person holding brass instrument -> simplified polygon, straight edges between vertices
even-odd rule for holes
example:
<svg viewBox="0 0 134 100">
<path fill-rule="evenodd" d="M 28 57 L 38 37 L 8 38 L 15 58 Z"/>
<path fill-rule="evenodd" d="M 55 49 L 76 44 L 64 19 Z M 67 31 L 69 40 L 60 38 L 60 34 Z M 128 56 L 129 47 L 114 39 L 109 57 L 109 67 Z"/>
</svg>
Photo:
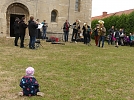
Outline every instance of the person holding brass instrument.
<svg viewBox="0 0 134 100">
<path fill-rule="evenodd" d="M 73 43 L 73 39 L 75 35 L 75 39 L 74 40 L 76 44 L 78 42 L 76 42 L 78 31 L 80 28 L 80 23 L 79 22 L 81 21 L 77 20 L 75 21 L 77 22 L 73 23 L 73 30 L 72 37 L 72 41 Z"/>
<path fill-rule="evenodd" d="M 94 33 L 95 45 L 98 46 L 99 37 L 98 32 L 99 28 L 99 24 L 96 24 L 96 26 L 93 30 Z"/>
<path fill-rule="evenodd" d="M 102 40 L 102 49 L 104 47 L 104 43 L 106 32 L 106 28 L 104 26 L 104 21 L 100 20 L 98 21 L 99 23 L 99 27 L 98 31 L 99 39 L 99 44 L 98 46 L 99 48 Z"/>
<path fill-rule="evenodd" d="M 90 25 L 89 27 L 87 23 L 84 23 L 82 30 L 83 30 L 84 42 L 84 44 L 86 44 L 90 43 L 90 31 L 91 33 Z"/>
</svg>

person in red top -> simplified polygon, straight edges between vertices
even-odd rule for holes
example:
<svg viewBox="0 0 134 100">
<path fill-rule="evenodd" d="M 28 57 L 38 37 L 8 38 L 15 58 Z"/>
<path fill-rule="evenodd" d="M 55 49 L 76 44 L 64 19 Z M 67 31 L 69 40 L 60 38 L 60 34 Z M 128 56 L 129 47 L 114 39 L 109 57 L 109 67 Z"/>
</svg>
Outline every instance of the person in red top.
<svg viewBox="0 0 134 100">
<path fill-rule="evenodd" d="M 68 42 L 68 38 L 70 25 L 68 21 L 66 19 L 66 21 L 63 26 L 64 37 L 64 41 L 67 42 Z"/>
</svg>

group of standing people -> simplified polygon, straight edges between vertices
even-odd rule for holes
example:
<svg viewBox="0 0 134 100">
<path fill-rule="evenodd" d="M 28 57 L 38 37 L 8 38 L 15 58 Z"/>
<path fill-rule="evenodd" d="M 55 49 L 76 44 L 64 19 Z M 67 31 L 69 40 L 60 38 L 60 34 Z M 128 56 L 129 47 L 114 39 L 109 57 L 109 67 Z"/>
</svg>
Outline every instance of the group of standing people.
<svg viewBox="0 0 134 100">
<path fill-rule="evenodd" d="M 99 20 L 98 23 L 97 25 L 96 23 L 96 27 L 92 30 L 90 26 L 86 23 L 85 22 L 82 28 L 83 32 L 83 34 L 82 34 L 84 38 L 83 39 L 84 44 L 89 44 L 91 40 L 91 36 L 92 32 L 94 33 L 95 45 L 99 47 L 102 47 L 103 49 L 104 46 L 106 34 L 106 29 L 104 25 L 104 21 L 103 20 Z M 124 40 L 125 34 L 124 29 L 119 29 L 119 31 L 116 27 L 115 29 L 113 25 L 108 31 L 109 32 L 108 39 L 108 44 L 113 44 L 115 41 L 116 46 L 114 47 L 118 47 L 118 45 L 124 45 Z M 77 43 L 78 32 L 79 33 L 81 33 L 80 29 L 81 31 L 80 21 L 78 20 L 71 25 L 70 25 L 68 21 L 66 19 L 66 21 L 63 26 L 64 36 L 64 41 L 67 42 L 68 42 L 69 28 L 72 27 L 73 30 L 72 35 L 71 41 Z"/>
<path fill-rule="evenodd" d="M 107 35 L 107 39 L 109 46 L 111 43 L 111 45 L 115 44 L 115 47 L 118 47 L 120 45 L 124 45 L 124 40 L 125 34 L 124 29 L 119 29 L 119 31 L 116 27 L 115 29 L 113 25 L 108 31 L 110 33 Z M 101 40 L 102 42 L 102 46 L 101 47 L 104 47 L 104 43 L 106 35 L 106 28 L 104 26 L 104 21 L 100 20 L 99 21 L 98 20 L 99 24 L 96 24 L 96 26 L 93 31 L 94 33 L 95 38 L 95 42 L 96 46 L 100 47 L 100 46 Z"/>
<path fill-rule="evenodd" d="M 115 29 L 113 25 L 108 31 L 109 33 L 107 37 L 109 46 L 111 44 L 112 45 L 116 43 L 116 47 L 118 47 L 118 43 L 119 44 L 123 46 L 124 44 L 124 40 L 125 34 L 124 29 L 119 29 L 119 31 L 116 27 Z"/>
<path fill-rule="evenodd" d="M 18 40 L 20 37 L 21 42 L 20 43 L 20 48 L 24 48 L 24 43 L 25 33 L 27 26 L 27 24 L 25 22 L 25 16 L 24 18 L 23 16 L 21 20 L 18 18 L 15 19 L 14 26 L 15 39 L 14 42 L 15 46 L 18 46 Z"/>
<path fill-rule="evenodd" d="M 80 28 L 80 20 L 76 20 L 76 22 L 75 22 L 71 25 L 70 24 L 67 20 L 66 21 L 63 26 L 64 37 L 64 41 L 67 42 L 68 42 L 69 28 L 72 27 L 73 30 L 72 35 L 71 41 L 77 43 L 78 32 L 80 34 L 81 31 L 80 30 L 81 26 Z M 86 23 L 84 23 L 83 28 L 82 26 L 84 41 L 83 39 L 84 43 L 84 44 L 88 44 L 90 41 L 90 34 L 91 30 L 90 26 Z"/>
<path fill-rule="evenodd" d="M 35 21 L 33 16 L 31 16 L 29 22 L 28 20 L 28 24 L 27 25 L 25 21 L 25 17 L 22 17 L 21 21 L 19 18 L 17 18 L 15 19 L 14 26 L 14 30 L 15 36 L 14 45 L 17 46 L 18 46 L 18 41 L 19 37 L 21 41 L 20 44 L 20 48 L 24 48 L 24 41 L 26 30 L 27 26 L 28 27 L 30 39 L 29 42 L 29 48 L 31 49 L 35 49 L 36 36 L 37 38 L 39 28 L 38 28 L 40 24 L 38 20 L 36 21 Z M 42 28 L 43 32 L 43 40 L 45 38 L 46 34 L 46 30 L 47 24 L 46 26 L 45 20 L 41 23 L 43 24 Z"/>
</svg>

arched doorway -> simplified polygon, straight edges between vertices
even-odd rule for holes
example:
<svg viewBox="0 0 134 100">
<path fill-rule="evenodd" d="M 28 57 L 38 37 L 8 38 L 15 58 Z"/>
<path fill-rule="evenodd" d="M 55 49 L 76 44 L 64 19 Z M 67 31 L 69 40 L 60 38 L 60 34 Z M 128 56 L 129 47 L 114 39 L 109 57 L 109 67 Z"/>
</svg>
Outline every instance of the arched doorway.
<svg viewBox="0 0 134 100">
<path fill-rule="evenodd" d="M 28 8 L 24 5 L 20 3 L 14 3 L 10 5 L 9 5 L 7 9 L 6 15 L 7 23 L 7 32 L 8 36 L 12 37 L 16 36 L 14 34 L 14 30 L 13 25 L 16 17 L 20 18 L 21 19 L 23 17 L 27 18 L 26 19 L 27 22 L 29 17 L 29 12 Z"/>
</svg>

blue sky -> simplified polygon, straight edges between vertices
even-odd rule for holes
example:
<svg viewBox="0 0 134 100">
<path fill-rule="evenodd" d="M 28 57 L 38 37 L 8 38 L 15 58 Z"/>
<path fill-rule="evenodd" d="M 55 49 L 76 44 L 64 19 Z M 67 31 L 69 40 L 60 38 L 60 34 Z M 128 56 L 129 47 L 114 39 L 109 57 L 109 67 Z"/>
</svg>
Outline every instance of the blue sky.
<svg viewBox="0 0 134 100">
<path fill-rule="evenodd" d="M 110 13 L 119 12 L 117 11 L 122 11 L 130 9 L 134 9 L 134 2 L 133 4 L 134 0 L 92 0 L 92 17 L 95 16 L 103 15 L 102 14 L 102 12 L 106 11 L 106 12 Z"/>
</svg>

